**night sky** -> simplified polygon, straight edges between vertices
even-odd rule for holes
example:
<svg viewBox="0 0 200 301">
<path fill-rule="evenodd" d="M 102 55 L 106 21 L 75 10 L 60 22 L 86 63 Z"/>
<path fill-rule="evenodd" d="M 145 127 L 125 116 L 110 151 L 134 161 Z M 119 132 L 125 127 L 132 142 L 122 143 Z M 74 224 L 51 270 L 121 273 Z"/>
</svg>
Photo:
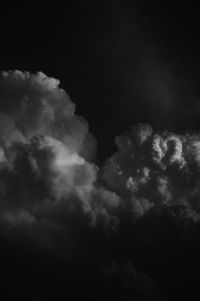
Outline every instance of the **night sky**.
<svg viewBox="0 0 200 301">
<path fill-rule="evenodd" d="M 85 297 L 89 300 L 179 300 L 185 296 L 190 300 L 198 291 L 198 282 L 200 278 L 199 242 L 200 228 L 200 74 L 200 11 L 195 3 L 175 3 L 148 1 L 109 1 L 68 1 L 64 4 L 57 2 L 45 4 L 34 2 L 18 3 L 14 4 L 8 1 L 1 7 L 0 14 L 0 246 L 0 281 L 1 285 L 0 300 L 51 300 L 75 300 Z"/>
</svg>

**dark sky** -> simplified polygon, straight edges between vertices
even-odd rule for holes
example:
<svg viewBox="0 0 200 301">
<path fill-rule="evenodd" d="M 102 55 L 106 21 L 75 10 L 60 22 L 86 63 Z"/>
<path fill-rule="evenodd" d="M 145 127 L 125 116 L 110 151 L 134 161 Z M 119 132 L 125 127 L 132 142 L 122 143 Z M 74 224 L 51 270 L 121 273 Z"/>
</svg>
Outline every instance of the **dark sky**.
<svg viewBox="0 0 200 301">
<path fill-rule="evenodd" d="M 62 300 L 62 293 L 68 301 L 85 296 L 90 300 L 150 300 L 177 300 L 180 296 L 189 300 L 199 291 L 200 267 L 199 255 L 200 251 L 199 235 L 200 231 L 200 135 L 196 132 L 200 127 L 200 90 L 199 86 L 200 74 L 200 24 L 198 7 L 192 4 L 145 1 L 70 1 L 42 4 L 36 1 L 14 4 L 8 1 L 0 8 L 0 70 L 21 70 L 30 72 L 0 72 L 0 283 L 4 285 L 0 292 L 0 300 L 50 300 Z M 66 91 L 76 105 L 76 113 L 83 116 L 89 124 L 91 133 L 98 139 L 97 151 L 99 160 L 92 163 L 95 142 L 88 133 L 85 122 L 73 114 L 73 105 L 54 80 L 48 77 L 59 78 L 61 87 Z"/>
<path fill-rule="evenodd" d="M 99 145 L 99 154 L 102 159 L 112 153 L 115 148 L 113 141 L 115 136 L 137 122 L 148 122 L 156 129 L 165 128 L 178 130 L 184 128 L 199 127 L 199 89 L 198 85 L 199 77 L 199 9 L 191 4 L 152 3 L 148 1 L 96 1 L 90 2 L 68 1 L 66 5 L 58 3 L 50 4 L 42 7 L 40 3 L 32 2 L 25 4 L 7 5 L 1 9 L 0 31 L 1 37 L 0 63 L 1 69 L 15 69 L 35 71 L 41 70 L 49 75 L 61 79 L 61 85 L 68 93 L 77 106 L 77 112 L 82 115 L 88 120 L 91 130 L 97 138 Z"/>
</svg>

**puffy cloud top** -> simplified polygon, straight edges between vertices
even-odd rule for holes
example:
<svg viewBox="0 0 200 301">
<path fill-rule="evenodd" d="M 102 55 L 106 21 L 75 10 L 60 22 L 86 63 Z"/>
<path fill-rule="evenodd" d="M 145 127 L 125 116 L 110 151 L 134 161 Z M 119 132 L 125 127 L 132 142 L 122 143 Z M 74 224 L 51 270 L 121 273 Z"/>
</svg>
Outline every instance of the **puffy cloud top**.
<svg viewBox="0 0 200 301">
<path fill-rule="evenodd" d="M 43 72 L 33 73 L 17 71 L 1 72 L 0 79 L 0 178 L 0 191 L 1 201 L 0 206 L 2 221 L 16 225 L 26 221 L 37 222 L 37 218 L 62 225 L 68 223 L 58 218 L 63 208 L 66 213 L 66 220 L 68 213 L 75 208 L 87 216 L 90 224 L 94 226 L 100 221 L 103 227 L 107 227 L 111 219 L 115 219 L 108 210 L 119 205 L 118 196 L 103 187 L 96 186 L 98 167 L 86 159 L 92 159 L 96 141 L 88 131 L 88 124 L 83 118 L 75 114 L 75 106 L 65 91 L 59 87 L 59 80 L 46 76 Z"/>
<path fill-rule="evenodd" d="M 15 137 L 21 135 L 21 139 L 29 139 L 36 135 L 48 135 L 60 140 L 70 148 L 80 152 L 83 146 L 84 141 L 87 137 L 88 133 L 88 124 L 83 118 L 75 115 L 75 105 L 71 101 L 69 97 L 65 91 L 59 87 L 59 80 L 47 77 L 44 73 L 40 72 L 36 74 L 30 74 L 29 72 L 13 71 L 6 72 L 2 72 L 0 79 L 0 95 L 1 101 L 0 105 L 1 117 L 1 131 L 4 131 L 4 135 L 12 135 L 12 139 L 18 139 Z M 10 142 L 11 137 L 7 138 Z"/>
<path fill-rule="evenodd" d="M 153 207 L 162 206 L 170 206 L 178 203 L 183 205 L 190 209 L 196 219 L 199 214 L 199 205 L 194 200 L 199 196 L 199 165 L 200 137 L 195 133 L 187 133 L 180 135 L 172 133 L 166 131 L 153 133 L 152 128 L 148 125 L 142 124 L 132 128 L 131 127 L 130 132 L 117 137 L 116 142 L 119 150 L 106 162 L 101 172 L 101 180 L 111 189 L 116 192 L 124 199 L 131 204 L 131 208 L 139 208 L 137 204 L 142 203 L 145 198 L 150 205 L 146 206 L 146 210 L 141 209 L 141 215 Z"/>
</svg>

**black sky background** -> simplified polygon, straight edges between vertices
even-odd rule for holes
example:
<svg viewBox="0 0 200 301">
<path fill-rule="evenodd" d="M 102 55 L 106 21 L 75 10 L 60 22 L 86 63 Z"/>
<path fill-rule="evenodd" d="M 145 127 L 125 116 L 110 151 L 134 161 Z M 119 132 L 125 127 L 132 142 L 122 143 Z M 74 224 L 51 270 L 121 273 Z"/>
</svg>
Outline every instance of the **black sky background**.
<svg viewBox="0 0 200 301">
<path fill-rule="evenodd" d="M 68 1 L 64 4 L 58 3 L 44 5 L 34 2 L 2 6 L 0 25 L 1 40 L 0 61 L 1 69 L 15 69 L 35 71 L 41 70 L 51 76 L 59 78 L 62 86 L 68 93 L 77 106 L 77 112 L 82 115 L 88 120 L 91 130 L 97 138 L 99 145 L 99 155 L 102 160 L 112 153 L 115 148 L 113 141 L 115 136 L 137 122 L 149 122 L 156 129 L 166 128 L 178 130 L 185 128 L 198 128 L 199 94 L 199 10 L 194 4 L 166 3 L 142 1 L 99 1 L 89 2 Z"/>
<path fill-rule="evenodd" d="M 40 70 L 50 76 L 57 78 L 61 81 L 61 87 L 67 91 L 77 108 L 76 112 L 84 116 L 98 142 L 98 156 L 102 162 L 115 151 L 115 136 L 129 129 L 133 125 L 141 122 L 150 123 L 155 130 L 166 129 L 178 132 L 184 129 L 199 129 L 200 97 L 199 81 L 200 77 L 199 67 L 200 37 L 199 32 L 200 28 L 199 9 L 193 4 L 173 3 L 146 1 L 67 1 L 62 4 L 58 2 L 43 4 L 34 2 L 18 3 L 4 3 L 0 10 L 0 70 L 18 69 L 33 72 Z M 200 247 L 198 242 L 199 224 L 193 231 L 187 242 L 179 240 L 179 228 L 176 233 L 164 213 L 158 221 L 150 216 L 150 237 L 155 243 L 151 245 L 149 258 L 159 259 L 155 268 L 145 253 L 145 243 L 140 247 L 140 233 L 146 232 L 146 221 L 140 223 L 136 231 L 136 251 L 130 241 L 133 234 L 123 229 L 111 239 L 89 229 L 81 228 L 83 221 L 76 220 L 72 226 L 72 230 L 86 253 L 94 254 L 87 269 L 92 269 L 91 274 L 95 273 L 95 263 L 100 266 L 103 262 L 97 262 L 99 258 L 110 258 L 115 247 L 115 259 L 123 261 L 123 255 L 127 257 L 135 250 L 134 260 L 147 259 L 138 267 L 157 276 L 162 270 L 159 260 L 166 269 L 163 283 L 170 283 L 169 276 L 173 279 L 173 287 L 167 286 L 168 290 L 178 288 L 174 296 L 178 296 L 182 286 L 188 284 L 184 277 L 189 272 L 192 276 L 194 267 L 199 271 L 196 261 Z M 27 254 L 22 242 L 18 248 L 15 241 L 8 239 L 6 249 L 1 252 L 9 264 L 9 270 L 5 265 L 6 277 L 19 295 L 26 273 L 32 274 L 29 296 L 33 295 L 33 300 L 39 300 L 40 283 L 49 299 L 51 294 L 50 286 L 54 284 L 51 275 L 43 284 L 43 275 L 53 271 L 58 271 L 58 289 L 63 289 L 65 280 L 75 285 L 69 270 L 65 278 L 64 266 L 80 271 L 87 266 L 87 262 L 77 262 L 74 267 L 67 263 L 63 264 L 63 257 L 52 262 L 40 249 Z M 184 247 L 189 258 L 185 266 L 181 264 L 184 260 L 184 253 L 178 253 Z M 17 272 L 10 276 L 10 269 L 15 272 L 21 264 L 22 276 L 18 277 Z M 104 282 L 106 288 L 112 290 L 116 283 L 111 281 L 111 285 Z M 80 290 L 86 289 L 80 276 L 79 286 Z M 194 249 L 197 245 L 195 259 L 191 259 Z M 171 269 L 174 265 L 176 270 L 172 278 Z M 191 280 L 189 296 L 194 284 Z M 101 283 L 93 290 L 101 290 Z M 106 297 L 102 293 L 103 298 L 99 293 L 99 300 Z M 170 258 L 164 259 L 168 251 Z M 164 250 L 168 244 L 169 237 L 169 250 Z M 183 279 L 178 278 L 183 271 Z M 95 283 L 99 283 L 104 279 L 98 279 Z M 129 255 L 125 253 L 130 246 Z M 17 251 L 13 259 L 13 250 Z M 161 232 L 157 229 L 163 225 Z M 106 249 L 100 249 L 103 244 Z M 168 259 L 171 264 L 168 269 Z M 42 268 L 37 266 L 42 262 Z M 163 233 L 166 235 L 162 241 Z M 127 232 L 127 237 L 122 236 Z"/>
</svg>

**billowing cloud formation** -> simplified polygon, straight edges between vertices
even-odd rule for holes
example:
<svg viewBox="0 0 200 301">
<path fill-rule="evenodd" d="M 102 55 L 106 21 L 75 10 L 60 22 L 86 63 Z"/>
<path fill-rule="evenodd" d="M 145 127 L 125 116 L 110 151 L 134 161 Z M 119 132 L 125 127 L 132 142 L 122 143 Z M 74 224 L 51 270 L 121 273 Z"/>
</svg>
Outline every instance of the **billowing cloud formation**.
<svg viewBox="0 0 200 301">
<path fill-rule="evenodd" d="M 122 283 L 128 281 L 128 287 L 118 287 L 124 298 L 127 289 L 131 295 L 160 298 L 160 289 L 155 286 L 154 278 L 161 287 L 167 287 L 166 291 L 170 292 L 172 280 L 168 280 L 167 268 L 172 268 L 179 255 L 183 245 L 194 244 L 199 233 L 200 217 L 199 189 L 200 175 L 200 134 L 189 132 L 178 134 L 167 132 L 154 132 L 150 125 L 140 124 L 133 127 L 129 131 L 116 138 L 117 152 L 99 167 L 94 164 L 96 141 L 90 133 L 87 122 L 81 117 L 75 114 L 75 107 L 66 92 L 59 87 L 59 81 L 40 72 L 36 74 L 18 71 L 1 72 L 0 79 L 0 239 L 3 245 L 14 246 L 14 250 L 28 250 L 32 257 L 38 252 L 43 264 L 43 258 L 50 254 L 56 258 L 62 258 L 66 270 L 72 271 L 67 277 L 71 278 L 73 273 L 81 276 L 87 269 L 89 277 L 85 281 L 80 277 L 79 285 L 85 286 L 86 282 L 92 281 L 98 291 L 102 282 L 106 289 L 111 274 L 113 289 L 117 286 L 115 281 Z M 108 272 L 102 269 L 106 262 L 114 262 Z M 175 271 L 175 278 L 182 273 L 188 274 L 180 268 L 181 272 Z M 122 262 L 127 262 L 125 273 L 120 270 L 124 270 Z M 195 245 L 196 250 L 200 250 L 200 246 Z M 192 253 L 187 250 L 189 259 Z M 191 262 L 187 260 L 186 265 L 190 266 Z M 155 265 L 152 273 L 151 265 Z M 143 289 L 148 291 L 145 296 Z M 91 291 L 90 286 L 86 291 Z M 97 278 L 93 279 L 94 273 Z"/>
<path fill-rule="evenodd" d="M 29 139 L 34 136 L 43 135 L 51 136 L 56 139 L 59 140 L 70 148 L 79 152 L 83 151 L 84 141 L 88 139 L 88 124 L 84 119 L 79 117 L 74 114 L 75 110 L 75 105 L 71 101 L 69 97 L 63 89 L 59 88 L 59 80 L 47 77 L 44 73 L 40 72 L 34 75 L 28 72 L 14 71 L 15 72 L 10 71 L 8 72 L 2 72 L 0 81 L 1 81 L 0 97 L 1 99 L 0 107 L 1 115 L 1 129 L 4 133 L 2 142 L 5 145 L 15 140 L 19 141 L 20 140 Z"/>
<path fill-rule="evenodd" d="M 1 201 L 0 205 L 2 220 L 15 225 L 21 221 L 36 222 L 40 219 L 54 221 L 58 224 L 67 223 L 58 219 L 54 213 L 59 210 L 73 210 L 74 206 L 79 206 L 87 216 L 91 225 L 96 225 L 99 219 L 107 225 L 110 221 L 115 224 L 117 219 L 111 217 L 106 208 L 118 206 L 119 198 L 115 193 L 105 190 L 103 187 L 99 188 L 95 185 L 98 168 L 86 159 L 92 159 L 96 141 L 88 131 L 88 124 L 83 118 L 74 114 L 75 106 L 71 101 L 65 91 L 59 88 L 59 81 L 48 77 L 41 72 L 34 74 L 18 71 L 10 71 L 1 73 L 0 84 L 0 113 L 1 117 L 0 138 L 0 188 Z"/>
<path fill-rule="evenodd" d="M 168 132 L 153 133 L 152 127 L 144 124 L 131 128 L 130 132 L 116 138 L 116 142 L 118 147 L 118 152 L 111 157 L 105 164 L 102 170 L 102 179 L 108 187 L 119 194 L 126 202 L 135 216 L 143 216 L 145 213 L 153 208 L 161 208 L 172 207 L 177 205 L 184 208 L 183 213 L 194 220 L 199 220 L 199 205 L 197 201 L 200 192 L 199 187 L 199 166 L 200 136 L 197 134 L 187 133 L 180 135 Z"/>
</svg>

